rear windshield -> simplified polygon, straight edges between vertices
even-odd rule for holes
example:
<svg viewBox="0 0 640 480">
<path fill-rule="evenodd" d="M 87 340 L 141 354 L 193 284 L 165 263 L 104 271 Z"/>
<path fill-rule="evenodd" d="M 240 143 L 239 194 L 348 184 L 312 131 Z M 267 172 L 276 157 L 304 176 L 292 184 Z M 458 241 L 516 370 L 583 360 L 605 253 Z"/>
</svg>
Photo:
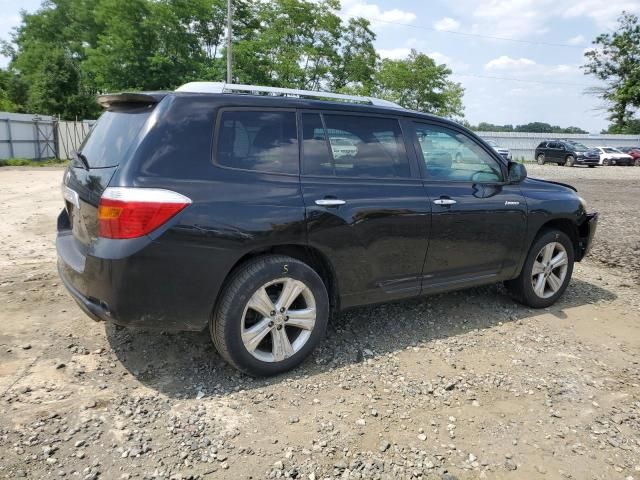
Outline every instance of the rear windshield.
<svg viewBox="0 0 640 480">
<path fill-rule="evenodd" d="M 152 105 L 138 108 L 104 112 L 100 117 L 78 150 L 86 157 L 90 168 L 101 168 L 118 166 L 124 156 L 152 111 Z"/>
</svg>

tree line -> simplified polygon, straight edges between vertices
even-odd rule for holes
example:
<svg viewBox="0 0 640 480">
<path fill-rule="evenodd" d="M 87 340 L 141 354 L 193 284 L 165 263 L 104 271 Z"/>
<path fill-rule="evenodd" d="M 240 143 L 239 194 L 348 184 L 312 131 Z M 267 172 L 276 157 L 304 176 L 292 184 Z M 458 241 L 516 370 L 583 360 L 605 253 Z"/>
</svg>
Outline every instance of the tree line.
<svg viewBox="0 0 640 480">
<path fill-rule="evenodd" d="M 0 110 L 58 115 L 65 119 L 94 118 L 100 112 L 95 100 L 95 94 L 128 90 L 170 90 L 188 81 L 201 80 L 221 81 L 226 78 L 226 0 L 46 0 L 35 13 L 23 12 L 21 24 L 2 46 L 2 53 L 11 59 L 8 68 L 0 71 Z M 451 70 L 424 54 L 412 51 L 408 58 L 400 60 L 381 59 L 374 48 L 375 35 L 368 20 L 361 18 L 342 19 L 338 16 L 339 0 L 279 0 L 271 1 L 233 0 L 233 81 L 240 83 L 316 90 L 320 89 L 383 97 L 409 108 L 452 118 L 463 118 L 463 87 L 449 78 Z"/>
</svg>

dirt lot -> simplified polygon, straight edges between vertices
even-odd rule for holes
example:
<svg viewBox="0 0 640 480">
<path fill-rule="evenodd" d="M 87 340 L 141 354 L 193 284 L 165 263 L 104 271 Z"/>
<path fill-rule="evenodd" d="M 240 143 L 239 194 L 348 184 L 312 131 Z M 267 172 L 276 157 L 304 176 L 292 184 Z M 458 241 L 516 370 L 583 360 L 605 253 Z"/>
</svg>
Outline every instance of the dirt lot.
<svg viewBox="0 0 640 480">
<path fill-rule="evenodd" d="M 61 169 L 0 169 L 0 241 L 3 246 L 0 268 L 0 478 L 219 478 L 223 479 L 264 478 L 430 478 L 447 479 L 494 478 L 640 479 L 640 168 L 570 168 L 529 166 L 530 175 L 571 182 L 602 217 L 593 256 L 578 266 L 566 295 L 555 307 L 538 312 L 514 304 L 499 286 L 350 311 L 337 318 L 321 347 L 302 368 L 277 378 L 256 380 L 237 373 L 222 362 L 204 333 L 173 334 L 124 330 L 91 321 L 78 310 L 55 276 L 54 221 L 62 203 L 59 192 Z"/>
</svg>

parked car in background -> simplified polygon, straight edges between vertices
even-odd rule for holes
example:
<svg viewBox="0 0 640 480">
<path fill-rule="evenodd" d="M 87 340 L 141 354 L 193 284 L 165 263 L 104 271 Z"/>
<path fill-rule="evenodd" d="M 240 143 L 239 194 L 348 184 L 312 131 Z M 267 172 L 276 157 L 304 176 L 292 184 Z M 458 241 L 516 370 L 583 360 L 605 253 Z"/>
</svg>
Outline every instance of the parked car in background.
<svg viewBox="0 0 640 480">
<path fill-rule="evenodd" d="M 546 163 L 553 163 L 570 167 L 577 165 L 587 165 L 592 168 L 600 163 L 600 154 L 594 149 L 586 146 L 577 142 L 561 140 L 545 140 L 536 147 L 535 154 L 535 158 L 538 164 L 543 165 Z"/>
<path fill-rule="evenodd" d="M 624 165 L 628 166 L 633 164 L 633 160 L 632 156 L 625 153 L 613 147 L 606 147 L 596 147 L 596 149 L 599 153 L 601 165 Z"/>
<path fill-rule="evenodd" d="M 512 160 L 512 155 L 509 149 L 505 147 L 498 145 L 495 141 L 491 140 L 486 140 L 486 143 L 505 159 L 509 161 Z"/>
<path fill-rule="evenodd" d="M 633 161 L 633 164 L 640 167 L 640 147 L 635 146 L 637 147 L 619 147 L 618 150 L 631 156 Z"/>
<path fill-rule="evenodd" d="M 99 102 L 106 109 L 64 173 L 62 191 L 65 205 L 58 218 L 56 244 L 60 277 L 73 298 L 90 318 L 127 326 L 172 330 L 208 331 L 219 354 L 238 369 L 254 375 L 275 375 L 299 365 L 323 339 L 331 314 L 352 307 L 502 282 L 516 301 L 533 308 L 547 308 L 560 298 L 570 282 L 573 268 L 589 251 L 597 224 L 597 213 L 588 213 L 584 201 L 570 185 L 529 178 L 523 164 L 507 161 L 471 131 L 447 119 L 404 109 L 383 99 L 248 85 L 194 82 L 170 92 L 137 92 L 99 96 Z M 349 139 L 356 152 L 336 158 L 333 139 Z M 473 161 L 458 164 L 452 156 L 463 145 Z M 328 97 L 346 99 L 352 103 L 316 100 Z M 256 92 L 286 94 L 270 97 Z"/>
</svg>

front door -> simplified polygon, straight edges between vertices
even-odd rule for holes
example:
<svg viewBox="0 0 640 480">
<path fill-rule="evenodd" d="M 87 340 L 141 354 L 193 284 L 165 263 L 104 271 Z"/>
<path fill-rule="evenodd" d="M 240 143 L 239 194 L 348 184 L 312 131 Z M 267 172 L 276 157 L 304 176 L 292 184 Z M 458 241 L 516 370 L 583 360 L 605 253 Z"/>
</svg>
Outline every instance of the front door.
<svg viewBox="0 0 640 480">
<path fill-rule="evenodd" d="M 431 206 L 425 196 L 417 165 L 409 161 L 406 145 L 398 120 L 394 117 L 306 111 L 298 114 L 301 125 L 303 171 L 301 183 L 307 218 L 308 243 L 323 254 L 332 264 L 340 293 L 341 307 L 378 302 L 420 294 L 421 274 L 427 249 Z"/>
<path fill-rule="evenodd" d="M 434 122 L 430 123 L 414 122 L 414 142 L 418 155 L 422 157 L 425 192 L 432 205 L 432 220 L 429 246 L 423 274 L 423 291 L 427 292 L 499 281 L 512 275 L 516 268 L 525 245 L 527 205 L 518 185 L 505 184 L 506 166 L 501 159 L 463 131 Z M 452 152 L 463 152 L 458 161 L 454 162 Z"/>
</svg>

